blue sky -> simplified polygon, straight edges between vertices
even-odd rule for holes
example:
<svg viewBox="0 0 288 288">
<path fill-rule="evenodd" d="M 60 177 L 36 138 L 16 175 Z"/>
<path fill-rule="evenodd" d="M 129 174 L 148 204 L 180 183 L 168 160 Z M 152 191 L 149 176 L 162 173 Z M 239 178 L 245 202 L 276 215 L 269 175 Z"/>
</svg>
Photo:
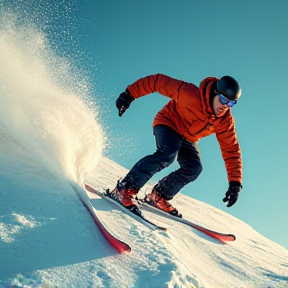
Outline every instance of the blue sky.
<svg viewBox="0 0 288 288">
<path fill-rule="evenodd" d="M 235 1 L 227 0 L 186 0 L 174 1 L 170 0 L 122 1 L 76 0 L 48 1 L 49 5 L 41 5 L 35 0 L 30 0 L 30 7 L 33 11 L 34 20 L 39 21 L 58 52 L 73 59 L 90 78 L 92 97 L 99 107 L 99 118 L 107 137 L 105 155 L 129 170 L 142 156 L 155 152 L 155 144 L 152 132 L 152 122 L 157 112 L 167 103 L 168 99 L 156 93 L 134 101 L 123 117 L 119 118 L 115 104 L 116 97 L 130 84 L 140 78 L 151 74 L 160 73 L 198 85 L 206 76 L 216 76 L 231 75 L 238 80 L 242 88 L 242 96 L 233 111 L 236 121 L 237 132 L 243 155 L 243 188 L 238 202 L 232 208 L 227 208 L 222 201 L 228 186 L 226 172 L 215 135 L 202 139 L 199 143 L 204 169 L 199 179 L 183 188 L 182 193 L 221 209 L 242 220 L 268 238 L 288 248 L 287 210 L 288 196 L 288 140 L 286 135 L 288 131 L 287 116 L 288 108 L 288 40 L 287 36 L 288 18 L 288 0 Z M 176 163 L 153 177 L 152 181 L 157 181 L 179 167 Z M 57 11 L 53 13 L 49 6 L 57 7 Z"/>
</svg>

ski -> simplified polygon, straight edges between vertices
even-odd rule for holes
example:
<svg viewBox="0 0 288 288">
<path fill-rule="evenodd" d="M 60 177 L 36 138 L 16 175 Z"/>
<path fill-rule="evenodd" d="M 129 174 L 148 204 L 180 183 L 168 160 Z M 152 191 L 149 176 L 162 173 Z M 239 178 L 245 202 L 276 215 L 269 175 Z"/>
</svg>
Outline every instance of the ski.
<svg viewBox="0 0 288 288">
<path fill-rule="evenodd" d="M 162 216 L 187 225 L 202 232 L 211 237 L 217 239 L 223 243 L 226 243 L 226 241 L 235 241 L 236 239 L 235 235 L 231 234 L 227 234 L 208 229 L 190 221 L 186 219 L 171 215 L 149 204 L 143 200 L 142 202 L 141 200 L 141 209 Z"/>
<path fill-rule="evenodd" d="M 142 215 L 141 211 L 137 208 L 130 210 L 126 208 L 114 199 L 110 197 L 107 193 L 98 191 L 98 190 L 85 183 L 84 184 L 85 189 L 89 192 L 97 195 L 108 201 L 125 213 L 145 226 L 152 230 L 159 230 L 164 231 L 166 232 L 168 228 L 160 226 L 153 222 L 149 220 Z"/>
<path fill-rule="evenodd" d="M 78 198 L 81 202 L 90 215 L 94 222 L 97 226 L 103 235 L 106 239 L 111 245 L 113 247 L 120 253 L 128 252 L 128 254 L 131 250 L 131 247 L 126 243 L 117 238 L 116 236 L 112 234 L 102 221 L 96 210 L 92 205 L 88 196 L 84 190 L 79 187 L 75 187 L 75 185 L 71 185 L 74 191 L 75 191 Z"/>
</svg>

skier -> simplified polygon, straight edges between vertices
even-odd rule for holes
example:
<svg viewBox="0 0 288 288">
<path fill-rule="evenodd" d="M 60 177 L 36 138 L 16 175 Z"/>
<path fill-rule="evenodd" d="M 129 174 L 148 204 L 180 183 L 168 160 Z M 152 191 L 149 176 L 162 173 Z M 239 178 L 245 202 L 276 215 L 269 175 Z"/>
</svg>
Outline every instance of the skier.
<svg viewBox="0 0 288 288">
<path fill-rule="evenodd" d="M 158 112 L 154 120 L 153 129 L 157 148 L 155 153 L 139 160 L 122 180 L 118 182 L 113 192 L 116 199 L 129 210 L 138 205 L 135 196 L 138 192 L 153 175 L 171 164 L 177 158 L 180 168 L 159 181 L 145 198 L 148 203 L 172 215 L 181 217 L 177 209 L 168 202 L 187 184 L 195 180 L 202 171 L 202 163 L 197 143 L 202 138 L 215 133 L 220 146 L 228 177 L 229 187 L 223 200 L 229 208 L 237 201 L 242 185 L 242 166 L 241 151 L 236 135 L 234 118 L 231 113 L 231 109 L 237 102 L 241 94 L 241 89 L 237 81 L 232 76 L 223 76 L 222 78 L 208 77 L 201 82 L 199 88 L 194 84 L 175 79 L 162 74 L 157 74 L 142 78 L 127 87 L 126 91 L 120 94 L 116 101 L 116 107 L 118 108 L 120 118 L 129 107 L 132 101 L 142 96 L 152 93 L 157 92 L 172 99 Z"/>
</svg>

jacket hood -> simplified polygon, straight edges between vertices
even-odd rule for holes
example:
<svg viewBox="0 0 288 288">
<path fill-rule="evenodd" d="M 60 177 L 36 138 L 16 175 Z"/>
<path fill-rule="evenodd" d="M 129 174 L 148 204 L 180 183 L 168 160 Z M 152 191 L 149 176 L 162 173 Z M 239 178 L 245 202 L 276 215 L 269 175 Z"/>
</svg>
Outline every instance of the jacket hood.
<svg viewBox="0 0 288 288">
<path fill-rule="evenodd" d="M 207 77 L 201 82 L 199 88 L 202 101 L 202 103 L 208 113 L 211 114 L 215 115 L 212 108 L 212 101 L 211 101 L 213 97 L 212 92 L 213 94 L 213 89 L 219 79 L 215 77 Z"/>
</svg>

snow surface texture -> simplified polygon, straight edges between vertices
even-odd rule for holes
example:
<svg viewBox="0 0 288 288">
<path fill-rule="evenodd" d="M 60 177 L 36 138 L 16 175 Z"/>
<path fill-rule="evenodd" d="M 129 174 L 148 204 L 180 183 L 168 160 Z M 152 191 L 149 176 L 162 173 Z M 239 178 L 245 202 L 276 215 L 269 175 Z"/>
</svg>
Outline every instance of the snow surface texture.
<svg viewBox="0 0 288 288">
<path fill-rule="evenodd" d="M 77 198 L 70 184 L 76 182 L 81 186 L 84 180 L 96 188 L 114 188 L 116 181 L 125 175 L 127 170 L 101 155 L 104 147 L 104 136 L 96 118 L 95 108 L 88 108 L 85 81 L 79 75 L 70 73 L 69 63 L 53 54 L 44 36 L 32 27 L 17 27 L 6 19 L 0 26 L 0 188 L 0 287 L 143 287 L 244 288 L 253 287 L 257 288 L 288 287 L 288 251 L 262 236 L 246 224 L 225 213 L 206 204 L 180 194 L 173 200 L 173 204 L 190 220 L 206 227 L 237 235 L 237 241 L 226 245 L 180 223 L 147 213 L 147 217 L 169 227 L 168 233 L 151 231 L 105 201 L 91 195 L 91 201 L 103 220 L 116 235 L 132 247 L 132 253 L 120 255 L 112 248 L 99 231 L 90 216 Z M 152 187 L 148 185 L 141 190 L 141 196 Z"/>
</svg>

